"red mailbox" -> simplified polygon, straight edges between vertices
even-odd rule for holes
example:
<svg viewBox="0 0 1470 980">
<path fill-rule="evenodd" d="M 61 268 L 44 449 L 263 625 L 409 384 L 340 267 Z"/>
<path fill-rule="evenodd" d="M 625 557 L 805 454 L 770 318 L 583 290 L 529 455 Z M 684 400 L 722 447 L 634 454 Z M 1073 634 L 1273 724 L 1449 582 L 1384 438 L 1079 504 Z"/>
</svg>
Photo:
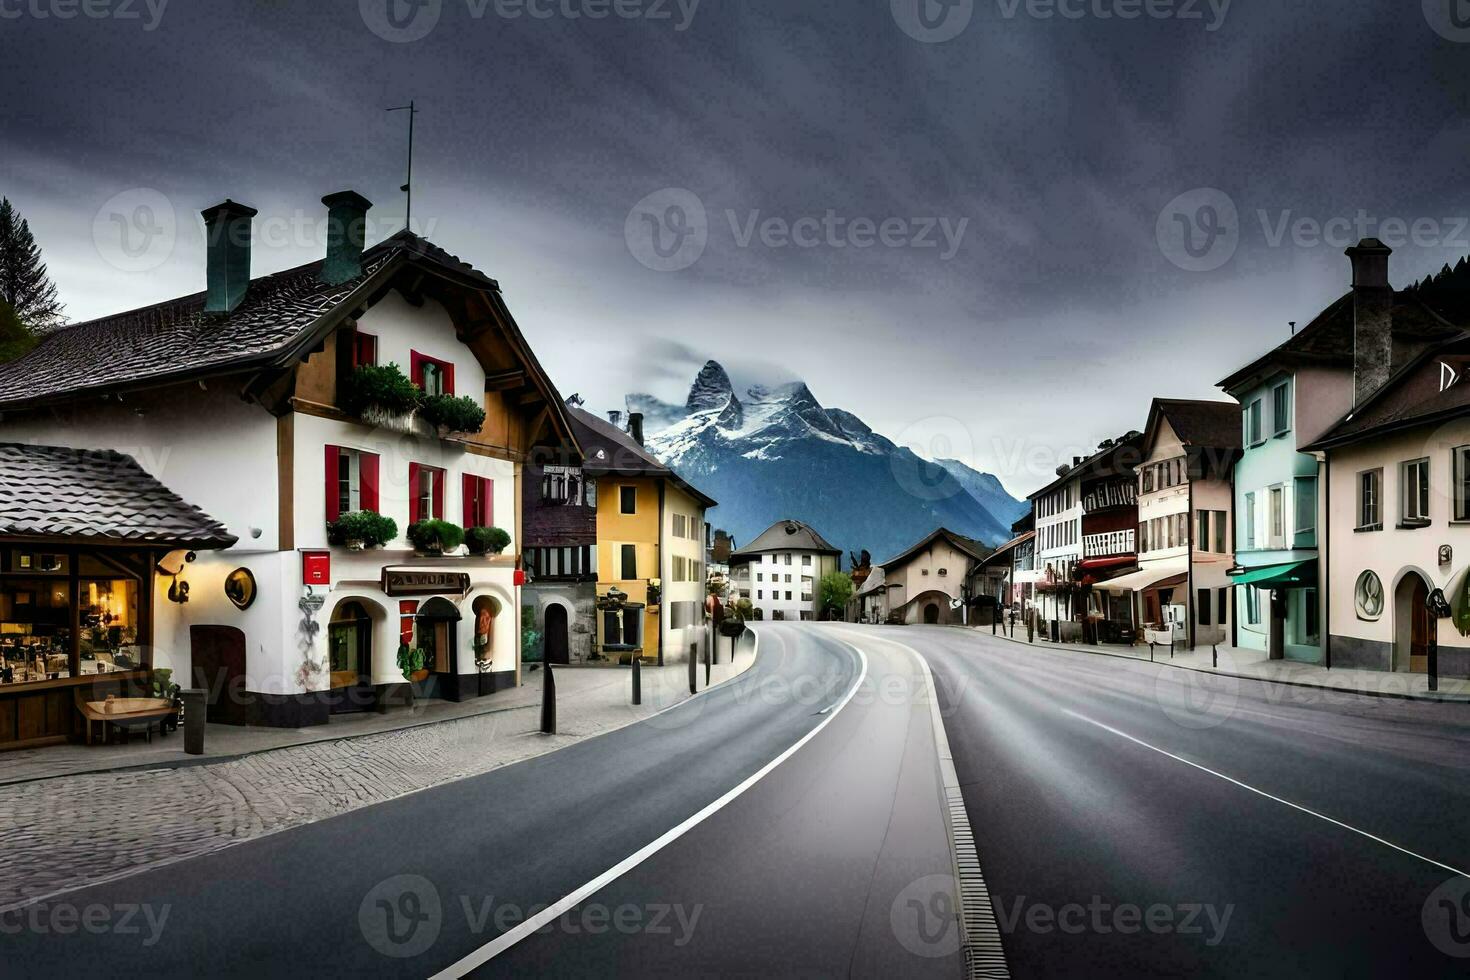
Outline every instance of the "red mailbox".
<svg viewBox="0 0 1470 980">
<path fill-rule="evenodd" d="M 330 553 L 325 551 L 303 551 L 302 556 L 302 562 L 303 584 L 310 586 L 330 586 L 331 582 L 330 561 Z"/>
</svg>

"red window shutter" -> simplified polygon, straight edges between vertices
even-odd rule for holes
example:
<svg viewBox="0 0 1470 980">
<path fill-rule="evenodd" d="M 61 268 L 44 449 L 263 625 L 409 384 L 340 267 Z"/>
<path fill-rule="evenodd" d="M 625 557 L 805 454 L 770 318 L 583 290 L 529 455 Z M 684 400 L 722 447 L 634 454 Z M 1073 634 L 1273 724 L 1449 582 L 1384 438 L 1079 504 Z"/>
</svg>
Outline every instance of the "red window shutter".
<svg viewBox="0 0 1470 980">
<path fill-rule="evenodd" d="M 376 362 L 377 338 L 371 335 L 359 333 L 356 336 L 356 345 L 355 358 L 357 366 L 374 365 Z"/>
<path fill-rule="evenodd" d="M 410 362 L 411 360 L 411 370 L 410 377 L 413 383 L 421 389 L 424 387 L 423 372 L 422 370 L 425 359 L 423 355 L 416 351 L 411 351 Z"/>
<path fill-rule="evenodd" d="M 413 524 L 422 519 L 419 513 L 419 501 L 420 467 L 418 463 L 409 463 L 409 523 Z"/>
<path fill-rule="evenodd" d="M 379 490 L 379 458 L 376 454 L 359 453 L 360 481 L 360 505 L 362 510 L 378 512 L 380 503 Z"/>
<path fill-rule="evenodd" d="M 440 366 L 443 372 L 444 378 L 444 393 L 447 395 L 454 395 L 455 391 L 454 376 L 454 364 L 440 361 Z"/>
<path fill-rule="evenodd" d="M 494 481 L 490 479 L 482 479 L 480 483 L 481 503 L 481 514 L 482 526 L 489 527 L 494 526 L 493 490 L 494 486 Z"/>
<path fill-rule="evenodd" d="M 438 469 L 432 469 L 432 494 L 433 518 L 438 519 L 443 519 L 445 511 L 444 512 L 445 471 Z"/>
<path fill-rule="evenodd" d="M 466 529 L 478 526 L 478 510 L 476 497 L 477 483 L 477 478 L 471 475 L 465 474 L 462 479 L 463 524 Z"/>
<path fill-rule="evenodd" d="M 326 520 L 330 522 L 340 519 L 338 476 L 339 464 L 339 448 L 328 444 L 325 448 L 325 502 Z"/>
</svg>

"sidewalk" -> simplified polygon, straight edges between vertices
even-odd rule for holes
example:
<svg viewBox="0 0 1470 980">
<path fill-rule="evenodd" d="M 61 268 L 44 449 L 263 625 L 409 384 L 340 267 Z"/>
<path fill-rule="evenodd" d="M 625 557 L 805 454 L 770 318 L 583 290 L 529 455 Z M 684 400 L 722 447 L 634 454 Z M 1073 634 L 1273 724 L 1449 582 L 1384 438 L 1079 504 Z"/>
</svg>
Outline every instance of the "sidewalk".
<svg viewBox="0 0 1470 980">
<path fill-rule="evenodd" d="M 541 673 L 529 674 L 526 686 L 478 701 L 478 712 L 467 703 L 337 721 L 320 729 L 267 732 L 209 727 L 211 757 L 184 756 L 181 735 L 115 749 L 152 750 L 152 762 L 131 753 L 104 753 L 114 768 L 79 772 L 69 746 L 37 750 L 69 757 L 55 767 L 29 760 L 30 781 L 0 785 L 0 812 L 6 813 L 8 831 L 0 841 L 0 910 L 63 891 L 132 874 L 522 761 L 646 719 L 689 698 L 686 664 L 642 670 L 643 705 L 631 706 L 629 669 L 558 669 L 558 734 L 539 734 Z M 734 663 L 714 667 L 712 686 L 732 679 L 754 665 L 753 645 L 743 642 Z M 10 758 L 0 757 L 9 778 Z M 706 690 L 700 665 L 699 691 Z"/>
<path fill-rule="evenodd" d="M 1282 684 L 1370 696 L 1451 702 L 1470 702 L 1470 679 L 1440 677 L 1438 692 L 1429 692 L 1427 675 L 1343 668 L 1332 669 L 1300 662 L 1268 659 L 1263 651 L 1222 645 L 1218 646 L 1218 666 L 1214 665 L 1216 653 L 1209 647 L 1201 647 L 1193 651 L 1178 649 L 1172 656 L 1168 647 L 1156 646 L 1151 653 L 1148 646 L 1061 644 L 1037 638 L 1034 644 L 1027 641 L 1024 629 L 1018 627 L 1014 639 L 1002 633 L 995 634 L 1022 645 L 1152 662 L 1179 668 Z M 974 630 L 988 636 L 991 632 L 985 627 L 960 627 Z"/>
</svg>

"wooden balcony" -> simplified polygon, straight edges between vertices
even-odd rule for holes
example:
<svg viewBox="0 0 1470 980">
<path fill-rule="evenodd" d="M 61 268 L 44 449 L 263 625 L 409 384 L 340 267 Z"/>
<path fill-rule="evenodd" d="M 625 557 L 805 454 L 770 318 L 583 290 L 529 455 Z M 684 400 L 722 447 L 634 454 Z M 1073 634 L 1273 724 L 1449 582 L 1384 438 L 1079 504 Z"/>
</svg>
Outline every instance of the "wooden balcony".
<svg viewBox="0 0 1470 980">
<path fill-rule="evenodd" d="M 1135 545 L 1136 531 L 1132 529 L 1087 535 L 1083 539 L 1083 558 L 1099 558 L 1126 555 L 1135 553 Z"/>
</svg>

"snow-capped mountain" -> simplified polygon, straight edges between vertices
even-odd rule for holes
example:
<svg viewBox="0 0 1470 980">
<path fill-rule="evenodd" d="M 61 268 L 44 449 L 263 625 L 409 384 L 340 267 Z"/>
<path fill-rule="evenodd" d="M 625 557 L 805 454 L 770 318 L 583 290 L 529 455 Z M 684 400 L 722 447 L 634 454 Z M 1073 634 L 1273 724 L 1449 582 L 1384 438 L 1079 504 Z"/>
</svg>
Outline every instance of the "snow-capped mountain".
<svg viewBox="0 0 1470 980">
<path fill-rule="evenodd" d="M 1006 493 L 997 479 L 955 460 L 928 461 L 876 432 L 848 411 L 824 408 L 804 383 L 751 387 L 741 398 L 723 367 L 712 360 L 699 372 L 683 405 L 674 405 L 642 393 L 627 396 L 627 411 L 642 413 L 649 451 L 721 503 L 711 520 L 734 535 L 738 544 L 749 541 L 778 519 L 794 518 L 811 524 L 837 547 L 853 552 L 868 549 L 878 561 L 897 553 L 940 525 L 994 545 L 1010 538 L 1009 526 L 1029 508 Z"/>
</svg>

